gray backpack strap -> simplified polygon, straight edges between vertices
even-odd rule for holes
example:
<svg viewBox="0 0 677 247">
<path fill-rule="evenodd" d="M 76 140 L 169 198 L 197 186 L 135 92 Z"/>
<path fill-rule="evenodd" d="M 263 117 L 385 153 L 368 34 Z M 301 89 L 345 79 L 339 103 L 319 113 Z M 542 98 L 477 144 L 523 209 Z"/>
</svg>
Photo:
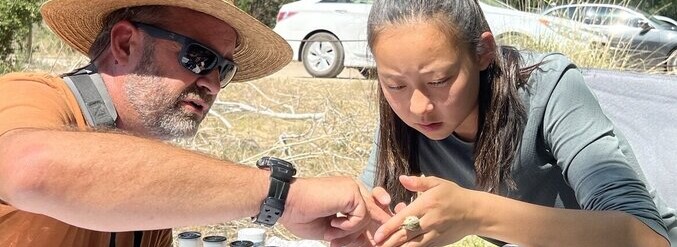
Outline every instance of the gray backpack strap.
<svg viewBox="0 0 677 247">
<path fill-rule="evenodd" d="M 104 85 L 103 80 L 99 74 L 94 71 L 96 70 L 93 66 L 89 66 L 83 69 L 62 77 L 73 93 L 81 109 L 83 115 L 90 127 L 99 128 L 114 128 L 117 117 L 117 113 L 112 103 L 112 101 Z"/>
</svg>

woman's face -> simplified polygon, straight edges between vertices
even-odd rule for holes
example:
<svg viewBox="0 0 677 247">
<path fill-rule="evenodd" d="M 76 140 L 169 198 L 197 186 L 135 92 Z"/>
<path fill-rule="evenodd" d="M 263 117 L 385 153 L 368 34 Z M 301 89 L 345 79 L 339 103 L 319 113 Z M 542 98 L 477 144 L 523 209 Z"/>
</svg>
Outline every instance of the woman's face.
<svg viewBox="0 0 677 247">
<path fill-rule="evenodd" d="M 393 110 L 405 123 L 433 140 L 445 139 L 454 132 L 463 139 L 474 140 L 477 129 L 478 96 L 479 90 L 479 72 L 485 68 L 480 68 L 480 55 L 468 53 L 467 45 L 451 39 L 441 31 L 437 24 L 421 22 L 411 24 L 390 26 L 380 32 L 374 42 L 372 48 L 376 61 L 380 85 L 386 99 Z"/>
</svg>

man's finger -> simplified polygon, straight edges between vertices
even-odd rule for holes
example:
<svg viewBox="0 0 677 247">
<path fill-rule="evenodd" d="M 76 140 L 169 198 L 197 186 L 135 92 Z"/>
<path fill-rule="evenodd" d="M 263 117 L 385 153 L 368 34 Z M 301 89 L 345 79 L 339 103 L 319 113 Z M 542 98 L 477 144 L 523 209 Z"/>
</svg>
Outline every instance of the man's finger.
<svg viewBox="0 0 677 247">
<path fill-rule="evenodd" d="M 330 240 L 334 239 L 343 238 L 349 235 L 362 230 L 366 224 L 362 218 L 358 218 L 351 216 L 346 216 L 344 217 L 337 217 L 332 219 L 330 223 L 332 227 L 328 228 L 325 234 L 325 240 Z"/>
<path fill-rule="evenodd" d="M 369 247 L 374 246 L 369 240 L 366 234 L 355 234 L 358 236 L 355 238 L 353 238 L 352 235 L 339 239 L 333 240 L 330 242 L 330 246 L 335 247 L 333 246 L 342 247 Z"/>
<path fill-rule="evenodd" d="M 375 187 L 372 191 L 372 196 L 376 201 L 382 205 L 389 205 L 391 201 L 391 198 L 389 194 L 384 188 L 380 187 Z"/>
</svg>

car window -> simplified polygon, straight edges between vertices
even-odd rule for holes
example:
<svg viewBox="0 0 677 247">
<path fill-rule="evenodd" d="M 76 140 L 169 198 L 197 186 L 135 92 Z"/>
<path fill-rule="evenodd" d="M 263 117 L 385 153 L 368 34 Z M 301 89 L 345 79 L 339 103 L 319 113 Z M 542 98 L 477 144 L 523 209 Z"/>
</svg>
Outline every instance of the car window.
<svg viewBox="0 0 677 247">
<path fill-rule="evenodd" d="M 628 11 L 620 9 L 614 9 L 610 15 L 609 24 L 610 25 L 623 25 L 633 27 L 640 27 L 643 19 L 640 17 Z"/>
<path fill-rule="evenodd" d="M 605 7 L 598 7 L 586 7 L 580 8 L 579 16 L 582 17 L 582 22 L 586 24 L 593 25 L 608 25 L 609 21 L 609 8 Z"/>
</svg>

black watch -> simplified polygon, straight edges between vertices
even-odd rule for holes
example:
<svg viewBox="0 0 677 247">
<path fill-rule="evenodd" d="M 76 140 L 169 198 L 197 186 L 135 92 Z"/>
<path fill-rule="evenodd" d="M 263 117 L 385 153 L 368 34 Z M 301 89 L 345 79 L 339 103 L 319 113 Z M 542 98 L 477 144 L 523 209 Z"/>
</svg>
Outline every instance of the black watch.
<svg viewBox="0 0 677 247">
<path fill-rule="evenodd" d="M 282 215 L 285 208 L 285 204 L 291 181 L 296 173 L 296 170 L 291 163 L 281 159 L 272 157 L 262 157 L 259 161 L 258 159 L 256 166 L 261 169 L 267 169 L 271 171 L 270 180 L 270 185 L 268 194 L 261 205 L 259 214 L 253 218 L 254 222 L 260 224 L 267 226 L 273 226 Z"/>
</svg>

